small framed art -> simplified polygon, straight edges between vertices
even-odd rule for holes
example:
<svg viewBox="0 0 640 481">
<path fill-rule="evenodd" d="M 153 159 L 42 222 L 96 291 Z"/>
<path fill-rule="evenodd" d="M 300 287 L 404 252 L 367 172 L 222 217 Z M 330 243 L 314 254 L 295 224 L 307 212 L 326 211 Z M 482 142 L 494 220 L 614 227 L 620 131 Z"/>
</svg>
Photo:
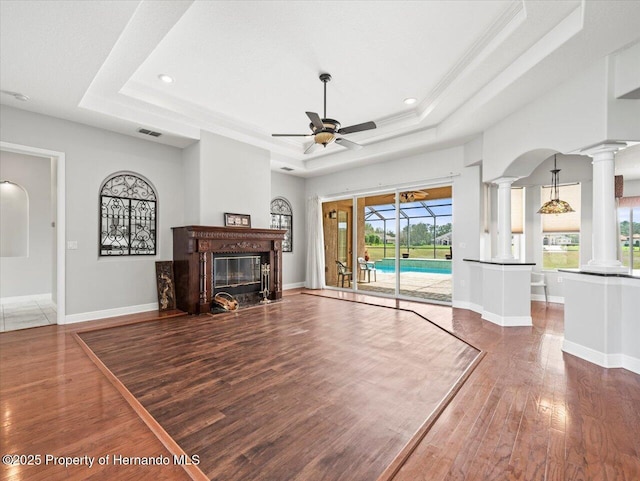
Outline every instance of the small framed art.
<svg viewBox="0 0 640 481">
<path fill-rule="evenodd" d="M 250 215 L 229 213 L 224 213 L 225 221 L 225 227 L 236 227 L 251 228 L 251 219 Z"/>
</svg>

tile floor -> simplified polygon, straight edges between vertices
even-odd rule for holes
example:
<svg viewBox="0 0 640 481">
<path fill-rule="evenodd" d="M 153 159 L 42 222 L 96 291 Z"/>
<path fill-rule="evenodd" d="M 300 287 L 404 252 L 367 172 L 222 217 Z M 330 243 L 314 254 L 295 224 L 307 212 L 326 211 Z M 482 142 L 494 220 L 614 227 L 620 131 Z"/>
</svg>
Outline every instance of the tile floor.
<svg viewBox="0 0 640 481">
<path fill-rule="evenodd" d="M 57 323 L 56 317 L 57 315 L 55 304 L 51 301 L 51 295 L 39 295 L 35 296 L 25 296 L 18 299 L 14 298 L 9 298 L 4 300 L 0 299 L 0 332 L 4 332 L 48 325 Z"/>
<path fill-rule="evenodd" d="M 439 274 L 408 272 L 402 272 L 400 282 L 400 291 L 402 295 L 414 297 L 429 300 L 435 300 L 445 302 L 451 302 L 452 286 L 452 278 L 451 274 Z M 395 292 L 396 277 L 394 273 L 377 272 L 374 280 L 373 275 L 370 283 L 360 281 L 358 285 L 359 290 L 374 292 L 379 292 L 393 295 Z"/>
</svg>

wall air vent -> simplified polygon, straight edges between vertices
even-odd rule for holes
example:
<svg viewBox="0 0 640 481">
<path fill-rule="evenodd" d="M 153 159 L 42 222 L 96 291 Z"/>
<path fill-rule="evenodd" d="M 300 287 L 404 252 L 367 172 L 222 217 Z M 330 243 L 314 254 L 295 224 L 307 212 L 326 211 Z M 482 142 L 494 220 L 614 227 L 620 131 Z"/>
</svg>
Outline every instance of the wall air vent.
<svg viewBox="0 0 640 481">
<path fill-rule="evenodd" d="M 140 133 L 151 136 L 156 137 L 158 137 L 162 135 L 160 132 L 157 132 L 142 128 L 141 128 L 137 131 Z"/>
<path fill-rule="evenodd" d="M 293 168 L 287 167 L 281 167 L 281 171 L 282 170 L 289 172 L 294 170 Z"/>
</svg>

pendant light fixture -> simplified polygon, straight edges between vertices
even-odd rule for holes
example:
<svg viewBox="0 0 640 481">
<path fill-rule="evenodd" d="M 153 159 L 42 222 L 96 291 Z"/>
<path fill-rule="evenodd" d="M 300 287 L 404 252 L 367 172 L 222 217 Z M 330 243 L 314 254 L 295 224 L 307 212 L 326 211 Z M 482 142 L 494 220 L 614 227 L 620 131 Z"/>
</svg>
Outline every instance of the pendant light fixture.
<svg viewBox="0 0 640 481">
<path fill-rule="evenodd" d="M 552 175 L 551 200 L 544 203 L 538 211 L 539 214 L 559 214 L 573 212 L 575 211 L 567 202 L 559 199 L 559 190 L 558 186 L 560 169 L 557 169 L 556 160 L 556 154 L 554 154 L 554 169 L 551 171 Z"/>
</svg>

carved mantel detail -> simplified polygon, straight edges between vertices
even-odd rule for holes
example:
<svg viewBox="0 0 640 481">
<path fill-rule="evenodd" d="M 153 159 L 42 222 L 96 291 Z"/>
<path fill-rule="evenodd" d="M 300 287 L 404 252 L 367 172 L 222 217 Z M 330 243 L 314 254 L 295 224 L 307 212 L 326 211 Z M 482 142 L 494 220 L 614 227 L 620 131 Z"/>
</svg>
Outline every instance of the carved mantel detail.
<svg viewBox="0 0 640 481">
<path fill-rule="evenodd" d="M 240 242 L 233 244 L 224 244 L 220 246 L 220 250 L 221 249 L 240 250 L 241 251 L 249 249 L 256 250 L 254 249 L 259 249 L 262 245 L 244 241 Z"/>
</svg>

